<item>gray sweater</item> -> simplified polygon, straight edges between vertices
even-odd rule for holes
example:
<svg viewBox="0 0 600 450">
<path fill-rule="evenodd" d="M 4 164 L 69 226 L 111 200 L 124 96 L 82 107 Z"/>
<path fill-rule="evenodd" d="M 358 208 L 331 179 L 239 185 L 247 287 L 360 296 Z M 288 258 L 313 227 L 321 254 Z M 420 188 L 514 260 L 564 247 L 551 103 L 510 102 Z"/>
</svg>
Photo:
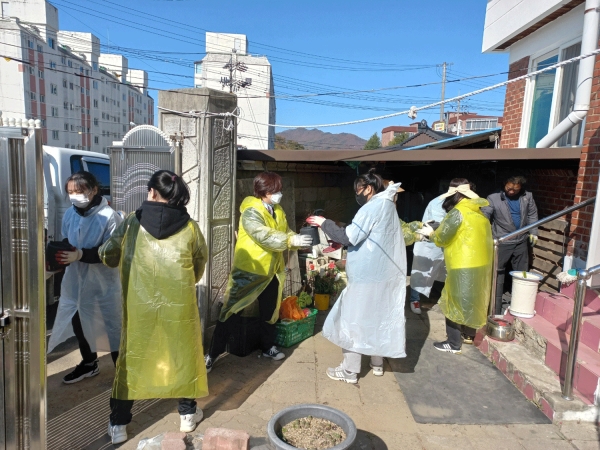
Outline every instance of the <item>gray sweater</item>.
<svg viewBox="0 0 600 450">
<path fill-rule="evenodd" d="M 504 191 L 492 194 L 486 197 L 490 205 L 480 209 L 491 221 L 492 227 L 493 238 L 497 239 L 516 230 L 506 198 L 506 194 Z M 531 193 L 525 190 L 519 197 L 520 202 L 521 222 L 519 229 L 538 221 L 538 214 L 536 205 Z M 504 243 L 517 243 L 527 239 L 530 234 L 537 235 L 537 227 Z"/>
</svg>

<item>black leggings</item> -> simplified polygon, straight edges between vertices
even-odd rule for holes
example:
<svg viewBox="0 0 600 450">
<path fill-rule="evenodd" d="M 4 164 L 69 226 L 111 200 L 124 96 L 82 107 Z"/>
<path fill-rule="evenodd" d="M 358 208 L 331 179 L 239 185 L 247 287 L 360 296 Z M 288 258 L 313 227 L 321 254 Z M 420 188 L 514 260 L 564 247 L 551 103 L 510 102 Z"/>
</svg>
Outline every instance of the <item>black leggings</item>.
<svg viewBox="0 0 600 450">
<path fill-rule="evenodd" d="M 98 359 L 98 356 L 96 352 L 92 352 L 88 342 L 85 337 L 82 326 L 79 314 L 80 313 L 76 312 L 72 319 L 73 330 L 78 342 L 81 355 L 84 363 L 88 364 L 92 363 Z M 116 363 L 118 357 L 119 351 L 115 351 L 110 353 L 115 367 Z"/>
<path fill-rule="evenodd" d="M 276 275 L 265 289 L 258 297 L 261 341 L 261 351 L 266 352 L 275 344 L 276 326 L 267 322 L 271 319 L 276 308 L 279 290 L 279 283 Z M 214 361 L 220 355 L 225 352 L 228 339 L 231 332 L 232 321 L 229 319 L 223 322 L 217 321 L 210 346 L 209 355 Z"/>
<path fill-rule="evenodd" d="M 110 421 L 110 425 L 126 425 L 130 423 L 132 419 L 131 411 L 133 406 L 134 400 L 123 400 L 117 399 L 110 397 L 110 410 L 111 408 Z M 178 409 L 179 414 L 182 415 L 194 414 L 196 411 L 196 400 L 183 398 L 179 400 Z"/>
</svg>

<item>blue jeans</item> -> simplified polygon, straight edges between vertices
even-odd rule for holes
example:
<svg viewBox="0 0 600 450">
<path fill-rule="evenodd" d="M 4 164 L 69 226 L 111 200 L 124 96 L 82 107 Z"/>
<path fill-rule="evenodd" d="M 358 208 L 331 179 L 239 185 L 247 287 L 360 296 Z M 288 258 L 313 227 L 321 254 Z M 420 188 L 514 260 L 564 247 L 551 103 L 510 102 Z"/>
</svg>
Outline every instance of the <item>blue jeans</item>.
<svg viewBox="0 0 600 450">
<path fill-rule="evenodd" d="M 416 302 L 420 301 L 420 297 L 419 292 L 411 288 L 410 290 L 411 292 L 410 297 L 410 301 L 412 302 Z"/>
</svg>

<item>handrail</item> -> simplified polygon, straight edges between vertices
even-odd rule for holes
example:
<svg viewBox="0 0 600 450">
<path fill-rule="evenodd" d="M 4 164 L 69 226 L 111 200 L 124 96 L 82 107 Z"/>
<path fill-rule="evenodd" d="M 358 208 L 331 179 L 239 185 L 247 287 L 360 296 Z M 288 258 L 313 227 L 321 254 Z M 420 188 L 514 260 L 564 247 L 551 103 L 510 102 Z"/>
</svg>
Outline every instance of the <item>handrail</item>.
<svg viewBox="0 0 600 450">
<path fill-rule="evenodd" d="M 571 331 L 567 357 L 565 376 L 562 392 L 562 397 L 567 400 L 573 400 L 573 379 L 576 363 L 576 359 L 580 337 L 581 323 L 584 303 L 587 287 L 587 281 L 594 275 L 600 272 L 600 264 L 578 272 L 576 289 L 574 299 L 574 308 L 572 318 Z"/>
<path fill-rule="evenodd" d="M 494 316 L 496 307 L 496 299 L 498 260 L 498 248 L 499 244 L 513 237 L 518 236 L 539 226 L 549 222 L 569 213 L 594 203 L 597 197 L 593 197 L 577 204 L 571 206 L 527 226 L 494 240 L 492 281 L 490 297 L 489 316 Z"/>
</svg>

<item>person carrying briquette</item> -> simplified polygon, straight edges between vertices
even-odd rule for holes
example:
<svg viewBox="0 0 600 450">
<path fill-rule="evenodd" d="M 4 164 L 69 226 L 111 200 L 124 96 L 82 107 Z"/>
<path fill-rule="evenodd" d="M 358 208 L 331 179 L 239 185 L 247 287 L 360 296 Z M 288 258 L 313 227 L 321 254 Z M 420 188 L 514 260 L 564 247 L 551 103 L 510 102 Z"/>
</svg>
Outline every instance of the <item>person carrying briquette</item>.
<svg viewBox="0 0 600 450">
<path fill-rule="evenodd" d="M 107 267 L 119 267 L 122 281 L 123 317 L 123 331 L 110 403 L 111 411 L 108 432 L 114 445 L 127 441 L 127 426 L 132 420 L 131 410 L 134 400 L 158 398 L 179 398 L 180 432 L 192 432 L 204 415 L 194 399 L 208 395 L 207 377 L 203 359 L 202 332 L 196 294 L 196 285 L 202 277 L 208 256 L 205 240 L 196 222 L 190 218 L 185 207 L 190 199 L 189 189 L 181 177 L 168 170 L 160 170 L 153 174 L 148 183 L 148 198 L 135 213 L 130 214 L 98 251 L 102 261 Z"/>
<path fill-rule="evenodd" d="M 311 216 L 306 221 L 312 225 L 320 226 L 332 241 L 349 247 L 346 265 L 348 282 L 326 319 L 322 333 L 327 339 L 342 348 L 343 360 L 339 366 L 327 369 L 326 373 L 332 379 L 356 385 L 360 371 L 362 354 L 371 356 L 370 364 L 375 376 L 382 376 L 384 372 L 383 357 L 400 358 L 405 357 L 405 317 L 404 313 L 406 286 L 406 247 L 401 225 L 394 202 L 400 183 L 385 186 L 383 181 L 372 168 L 367 174 L 360 175 L 354 182 L 355 198 L 361 207 L 347 228 L 340 228 L 332 221 L 319 216 Z"/>
<path fill-rule="evenodd" d="M 263 172 L 256 176 L 253 183 L 254 195 L 246 197 L 241 204 L 238 236 L 235 248 L 233 264 L 219 317 L 215 327 L 209 351 L 205 356 L 205 364 L 207 372 L 211 371 L 218 357 L 225 352 L 228 339 L 235 324 L 231 317 L 239 314 L 254 302 L 258 302 L 262 356 L 277 361 L 286 357 L 275 345 L 276 330 L 275 323 L 279 317 L 279 313 L 286 274 L 283 252 L 311 246 L 312 237 L 297 234 L 289 228 L 285 213 L 280 204 L 282 197 L 282 179 L 278 174 L 271 172 Z"/>
<path fill-rule="evenodd" d="M 64 214 L 61 233 L 65 241 L 71 245 L 72 250 L 57 252 L 56 258 L 59 263 L 66 266 L 62 281 L 57 313 L 48 345 L 48 354 L 58 345 L 74 335 L 77 339 L 82 359 L 75 369 L 63 378 L 63 383 L 72 384 L 99 374 L 97 351 L 110 351 L 114 363 L 117 358 L 121 333 L 121 285 L 118 271 L 104 266 L 98 255 L 98 248 L 107 241 L 113 232 L 122 221 L 120 217 L 109 205 L 107 200 L 99 194 L 99 183 L 91 172 L 81 171 L 71 175 L 66 181 L 65 188 L 72 205 Z"/>
<path fill-rule="evenodd" d="M 447 272 L 446 282 L 439 302 L 440 308 L 446 319 L 447 340 L 433 344 L 438 351 L 460 354 L 464 337 L 472 341 L 475 331 L 483 326 L 487 320 L 491 286 L 491 274 L 493 250 L 493 242 L 490 223 L 480 209 L 488 205 L 488 201 L 480 198 L 473 190 L 468 180 L 461 178 L 454 178 L 451 183 L 442 205 L 447 214 L 435 231 L 428 223 L 418 232 L 426 236 L 437 246 L 443 248 Z"/>
<path fill-rule="evenodd" d="M 505 182 L 502 190 L 487 197 L 490 206 L 482 208 L 482 212 L 491 221 L 493 238 L 498 239 L 512 232 L 538 221 L 538 211 L 531 192 L 524 189 L 527 180 L 522 176 L 510 176 Z M 506 267 L 510 261 L 513 271 L 527 271 L 529 267 L 529 254 L 528 241 L 533 247 L 537 242 L 537 227 L 526 233 L 506 241 L 500 242 L 498 249 L 498 261 L 497 280 L 495 298 L 495 314 L 499 315 L 503 312 L 502 300 L 504 289 Z"/>
<path fill-rule="evenodd" d="M 413 313 L 417 314 L 421 314 L 420 301 L 420 294 L 429 298 L 433 285 L 435 281 L 444 281 L 446 277 L 446 273 L 443 250 L 430 241 L 425 240 L 420 242 L 415 243 L 413 251 L 413 259 L 410 280 L 410 306 Z M 441 223 L 446 215 L 446 211 L 442 207 L 445 197 L 440 195 L 429 202 L 423 216 L 422 223 Z"/>
</svg>

